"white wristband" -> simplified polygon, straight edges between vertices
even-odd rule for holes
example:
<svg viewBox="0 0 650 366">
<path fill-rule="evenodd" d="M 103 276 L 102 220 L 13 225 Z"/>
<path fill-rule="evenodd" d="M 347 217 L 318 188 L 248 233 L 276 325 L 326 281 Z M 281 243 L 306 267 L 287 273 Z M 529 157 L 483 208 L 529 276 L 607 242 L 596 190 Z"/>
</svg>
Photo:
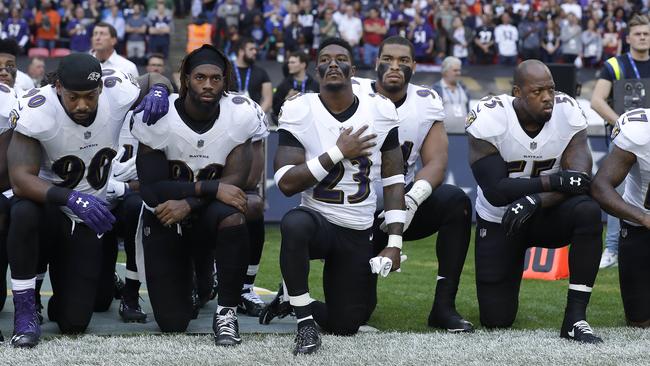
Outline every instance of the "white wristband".
<svg viewBox="0 0 650 366">
<path fill-rule="evenodd" d="M 402 223 L 402 224 L 406 222 L 406 211 L 404 210 L 390 210 L 385 212 L 385 222 L 388 226 L 388 224 L 397 223 Z"/>
<path fill-rule="evenodd" d="M 431 195 L 432 191 L 431 185 L 427 180 L 421 179 L 416 181 L 406 195 L 412 198 L 416 202 L 418 206 Z"/>
<path fill-rule="evenodd" d="M 316 157 L 306 162 L 308 168 L 311 173 L 316 179 L 319 182 L 325 178 L 328 174 L 328 171 L 323 168 L 323 167 L 318 158 L 319 157 Z"/>
<path fill-rule="evenodd" d="M 385 187 L 396 184 L 404 184 L 404 176 L 403 174 L 400 174 L 385 178 L 382 178 L 382 182 L 384 188 Z"/>
<path fill-rule="evenodd" d="M 336 164 L 344 159 L 344 156 L 340 149 L 339 149 L 337 145 L 335 145 L 327 151 L 327 153 L 334 164 Z"/>
<path fill-rule="evenodd" d="M 278 169 L 274 175 L 274 179 L 276 186 L 279 186 L 279 183 L 282 178 L 291 168 L 295 166 L 296 165 L 286 165 Z"/>
<path fill-rule="evenodd" d="M 393 234 L 389 235 L 387 247 L 393 247 L 398 248 L 401 252 L 403 239 L 401 235 L 397 235 Z"/>
</svg>

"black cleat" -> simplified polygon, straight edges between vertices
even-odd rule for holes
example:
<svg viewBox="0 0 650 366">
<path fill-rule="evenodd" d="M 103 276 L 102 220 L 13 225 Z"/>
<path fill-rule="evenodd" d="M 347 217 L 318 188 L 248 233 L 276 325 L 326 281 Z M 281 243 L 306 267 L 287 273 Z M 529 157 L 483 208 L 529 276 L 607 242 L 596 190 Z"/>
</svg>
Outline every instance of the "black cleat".
<svg viewBox="0 0 650 366">
<path fill-rule="evenodd" d="M 121 279 L 117 273 L 116 271 L 114 274 L 114 299 L 118 300 L 122 299 L 123 294 L 125 286 L 125 282 Z"/>
<path fill-rule="evenodd" d="M 119 309 L 119 314 L 122 320 L 126 323 L 130 323 L 134 322 L 141 323 L 146 323 L 147 315 L 145 312 L 143 312 L 139 303 L 139 300 L 136 296 L 135 300 L 122 298 L 120 302 Z"/>
<path fill-rule="evenodd" d="M 43 306 L 41 302 L 40 292 L 36 292 L 35 302 L 36 306 L 36 310 L 38 319 L 40 325 L 42 325 L 44 321 L 44 318 L 42 314 Z"/>
<path fill-rule="evenodd" d="M 440 310 L 435 305 L 431 311 L 428 318 L 428 326 L 435 328 L 444 329 L 451 333 L 471 333 L 475 331 L 472 323 L 466 320 L 454 309 Z"/>
<path fill-rule="evenodd" d="M 218 278 L 216 270 L 213 274 L 213 282 L 212 291 L 211 291 L 209 300 L 213 300 L 217 297 L 218 291 Z"/>
<path fill-rule="evenodd" d="M 232 346 L 240 344 L 242 340 L 239 333 L 239 327 L 236 313 L 231 309 L 225 308 L 219 313 L 215 312 L 213 319 L 213 327 L 215 344 L 218 346 Z"/>
<path fill-rule="evenodd" d="M 289 302 L 283 300 L 283 287 L 281 283 L 275 298 L 266 306 L 262 310 L 259 316 L 259 323 L 264 325 L 268 325 L 275 318 L 283 318 L 289 315 L 293 315 L 293 309 Z"/>
<path fill-rule="evenodd" d="M 586 320 L 581 320 L 576 322 L 572 324 L 565 319 L 561 330 L 560 337 L 563 338 L 572 340 L 583 343 L 593 344 L 602 343 L 603 341 L 602 339 L 594 334 L 592 329 Z"/>
<path fill-rule="evenodd" d="M 321 344 L 321 339 L 318 330 L 314 324 L 310 324 L 299 327 L 294 341 L 295 345 L 293 352 L 294 355 L 310 354 L 316 352 L 320 348 Z"/>
<path fill-rule="evenodd" d="M 257 293 L 256 294 L 252 288 L 242 290 L 240 297 L 240 302 L 237 307 L 238 313 L 242 313 L 251 316 L 256 317 L 260 316 L 266 304 L 264 302 Z"/>
<path fill-rule="evenodd" d="M 196 287 L 194 287 L 192 291 L 192 309 L 193 313 L 192 314 L 192 319 L 197 319 L 198 317 L 201 306 L 201 301 L 198 294 Z"/>
</svg>

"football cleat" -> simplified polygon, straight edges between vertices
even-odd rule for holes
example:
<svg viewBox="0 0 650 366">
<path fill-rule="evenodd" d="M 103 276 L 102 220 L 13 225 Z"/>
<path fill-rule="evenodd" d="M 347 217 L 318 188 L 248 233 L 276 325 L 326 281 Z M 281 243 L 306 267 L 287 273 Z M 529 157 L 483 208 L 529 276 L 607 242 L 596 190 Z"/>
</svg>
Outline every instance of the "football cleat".
<svg viewBox="0 0 650 366">
<path fill-rule="evenodd" d="M 216 270 L 213 274 L 213 285 L 209 300 L 213 300 L 217 297 L 218 291 L 218 278 Z"/>
<path fill-rule="evenodd" d="M 193 311 L 192 315 L 192 319 L 197 319 L 198 317 L 201 306 L 201 301 L 198 294 L 196 287 L 194 287 L 192 291 L 191 299 L 192 301 L 192 311 Z"/>
<path fill-rule="evenodd" d="M 611 250 L 606 248 L 602 254 L 601 259 L 599 265 L 599 269 L 610 268 L 608 267 L 617 266 L 618 264 L 618 254 L 615 252 Z"/>
<path fill-rule="evenodd" d="M 473 324 L 465 319 L 454 309 L 441 310 L 434 306 L 429 314 L 428 323 L 429 326 L 435 328 L 444 329 L 452 333 L 463 333 L 461 332 L 469 333 L 474 332 Z"/>
<path fill-rule="evenodd" d="M 41 299 L 40 292 L 36 292 L 35 297 L 35 303 L 37 315 L 40 324 L 42 325 L 44 321 L 44 318 L 42 314 L 43 306 L 41 302 Z"/>
<path fill-rule="evenodd" d="M 123 293 L 125 285 L 125 282 L 121 279 L 117 273 L 116 271 L 114 274 L 114 299 L 118 300 L 122 298 Z"/>
<path fill-rule="evenodd" d="M 293 352 L 294 355 L 309 354 L 316 352 L 320 348 L 321 344 L 321 338 L 316 325 L 312 323 L 299 327 L 294 341 L 295 345 Z"/>
<path fill-rule="evenodd" d="M 241 336 L 240 338 L 237 316 L 233 309 L 223 308 L 220 313 L 216 312 L 213 317 L 213 327 L 215 344 L 218 346 L 233 346 L 241 343 Z"/>
<path fill-rule="evenodd" d="M 259 323 L 264 325 L 268 325 L 275 317 L 282 318 L 293 314 L 293 309 L 289 302 L 290 301 L 284 301 L 283 294 L 283 287 L 280 283 L 279 289 L 277 293 L 275 298 L 266 306 L 262 310 L 259 316 Z"/>
<path fill-rule="evenodd" d="M 592 329 L 586 320 L 581 320 L 571 324 L 565 319 L 564 323 L 561 330 L 560 337 L 563 338 L 572 340 L 583 343 L 588 343 L 593 344 L 597 343 L 601 343 L 604 341 L 602 339 L 594 334 Z"/>
<path fill-rule="evenodd" d="M 146 323 L 147 315 L 141 308 L 138 297 L 131 299 L 124 297 L 120 300 L 119 310 L 119 314 L 122 320 L 126 323 L 133 322 L 142 323 Z"/>
<path fill-rule="evenodd" d="M 259 317 L 263 310 L 266 304 L 254 290 L 252 287 L 251 288 L 242 290 L 240 298 L 240 302 L 237 307 L 238 313 L 243 313 L 250 316 Z"/>
<path fill-rule="evenodd" d="M 26 289 L 28 290 L 13 291 L 14 311 L 14 332 L 11 341 L 11 346 L 18 348 L 31 348 L 36 346 L 40 340 L 41 331 L 35 304 L 35 289 Z"/>
</svg>

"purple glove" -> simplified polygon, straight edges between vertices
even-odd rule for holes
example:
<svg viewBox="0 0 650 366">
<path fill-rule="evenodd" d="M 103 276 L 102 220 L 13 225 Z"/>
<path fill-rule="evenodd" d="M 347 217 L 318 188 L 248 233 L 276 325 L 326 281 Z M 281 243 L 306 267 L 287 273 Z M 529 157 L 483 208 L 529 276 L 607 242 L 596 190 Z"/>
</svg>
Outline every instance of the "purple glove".
<svg viewBox="0 0 650 366">
<path fill-rule="evenodd" d="M 168 112 L 169 106 L 169 99 L 168 101 L 169 94 L 167 87 L 162 84 L 155 84 L 150 89 L 147 95 L 142 100 L 133 112 L 135 114 L 143 111 L 143 115 L 142 120 L 148 125 L 154 124 L 163 116 Z"/>
<path fill-rule="evenodd" d="M 112 225 L 115 221 L 115 218 L 108 208 L 108 203 L 94 196 L 76 191 L 72 191 L 67 201 L 66 206 L 80 219 L 89 227 L 98 234 L 102 234 L 112 229 Z"/>
</svg>

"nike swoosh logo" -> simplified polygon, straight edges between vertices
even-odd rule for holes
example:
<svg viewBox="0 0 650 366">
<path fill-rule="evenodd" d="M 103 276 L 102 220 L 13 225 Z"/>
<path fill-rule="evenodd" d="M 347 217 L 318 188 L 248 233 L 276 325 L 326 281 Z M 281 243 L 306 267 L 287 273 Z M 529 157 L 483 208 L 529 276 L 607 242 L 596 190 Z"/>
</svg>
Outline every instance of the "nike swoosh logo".
<svg viewBox="0 0 650 366">
<path fill-rule="evenodd" d="M 568 335 L 573 338 L 575 333 L 574 334 L 574 329 L 572 329 L 572 330 L 568 332 Z"/>
</svg>

